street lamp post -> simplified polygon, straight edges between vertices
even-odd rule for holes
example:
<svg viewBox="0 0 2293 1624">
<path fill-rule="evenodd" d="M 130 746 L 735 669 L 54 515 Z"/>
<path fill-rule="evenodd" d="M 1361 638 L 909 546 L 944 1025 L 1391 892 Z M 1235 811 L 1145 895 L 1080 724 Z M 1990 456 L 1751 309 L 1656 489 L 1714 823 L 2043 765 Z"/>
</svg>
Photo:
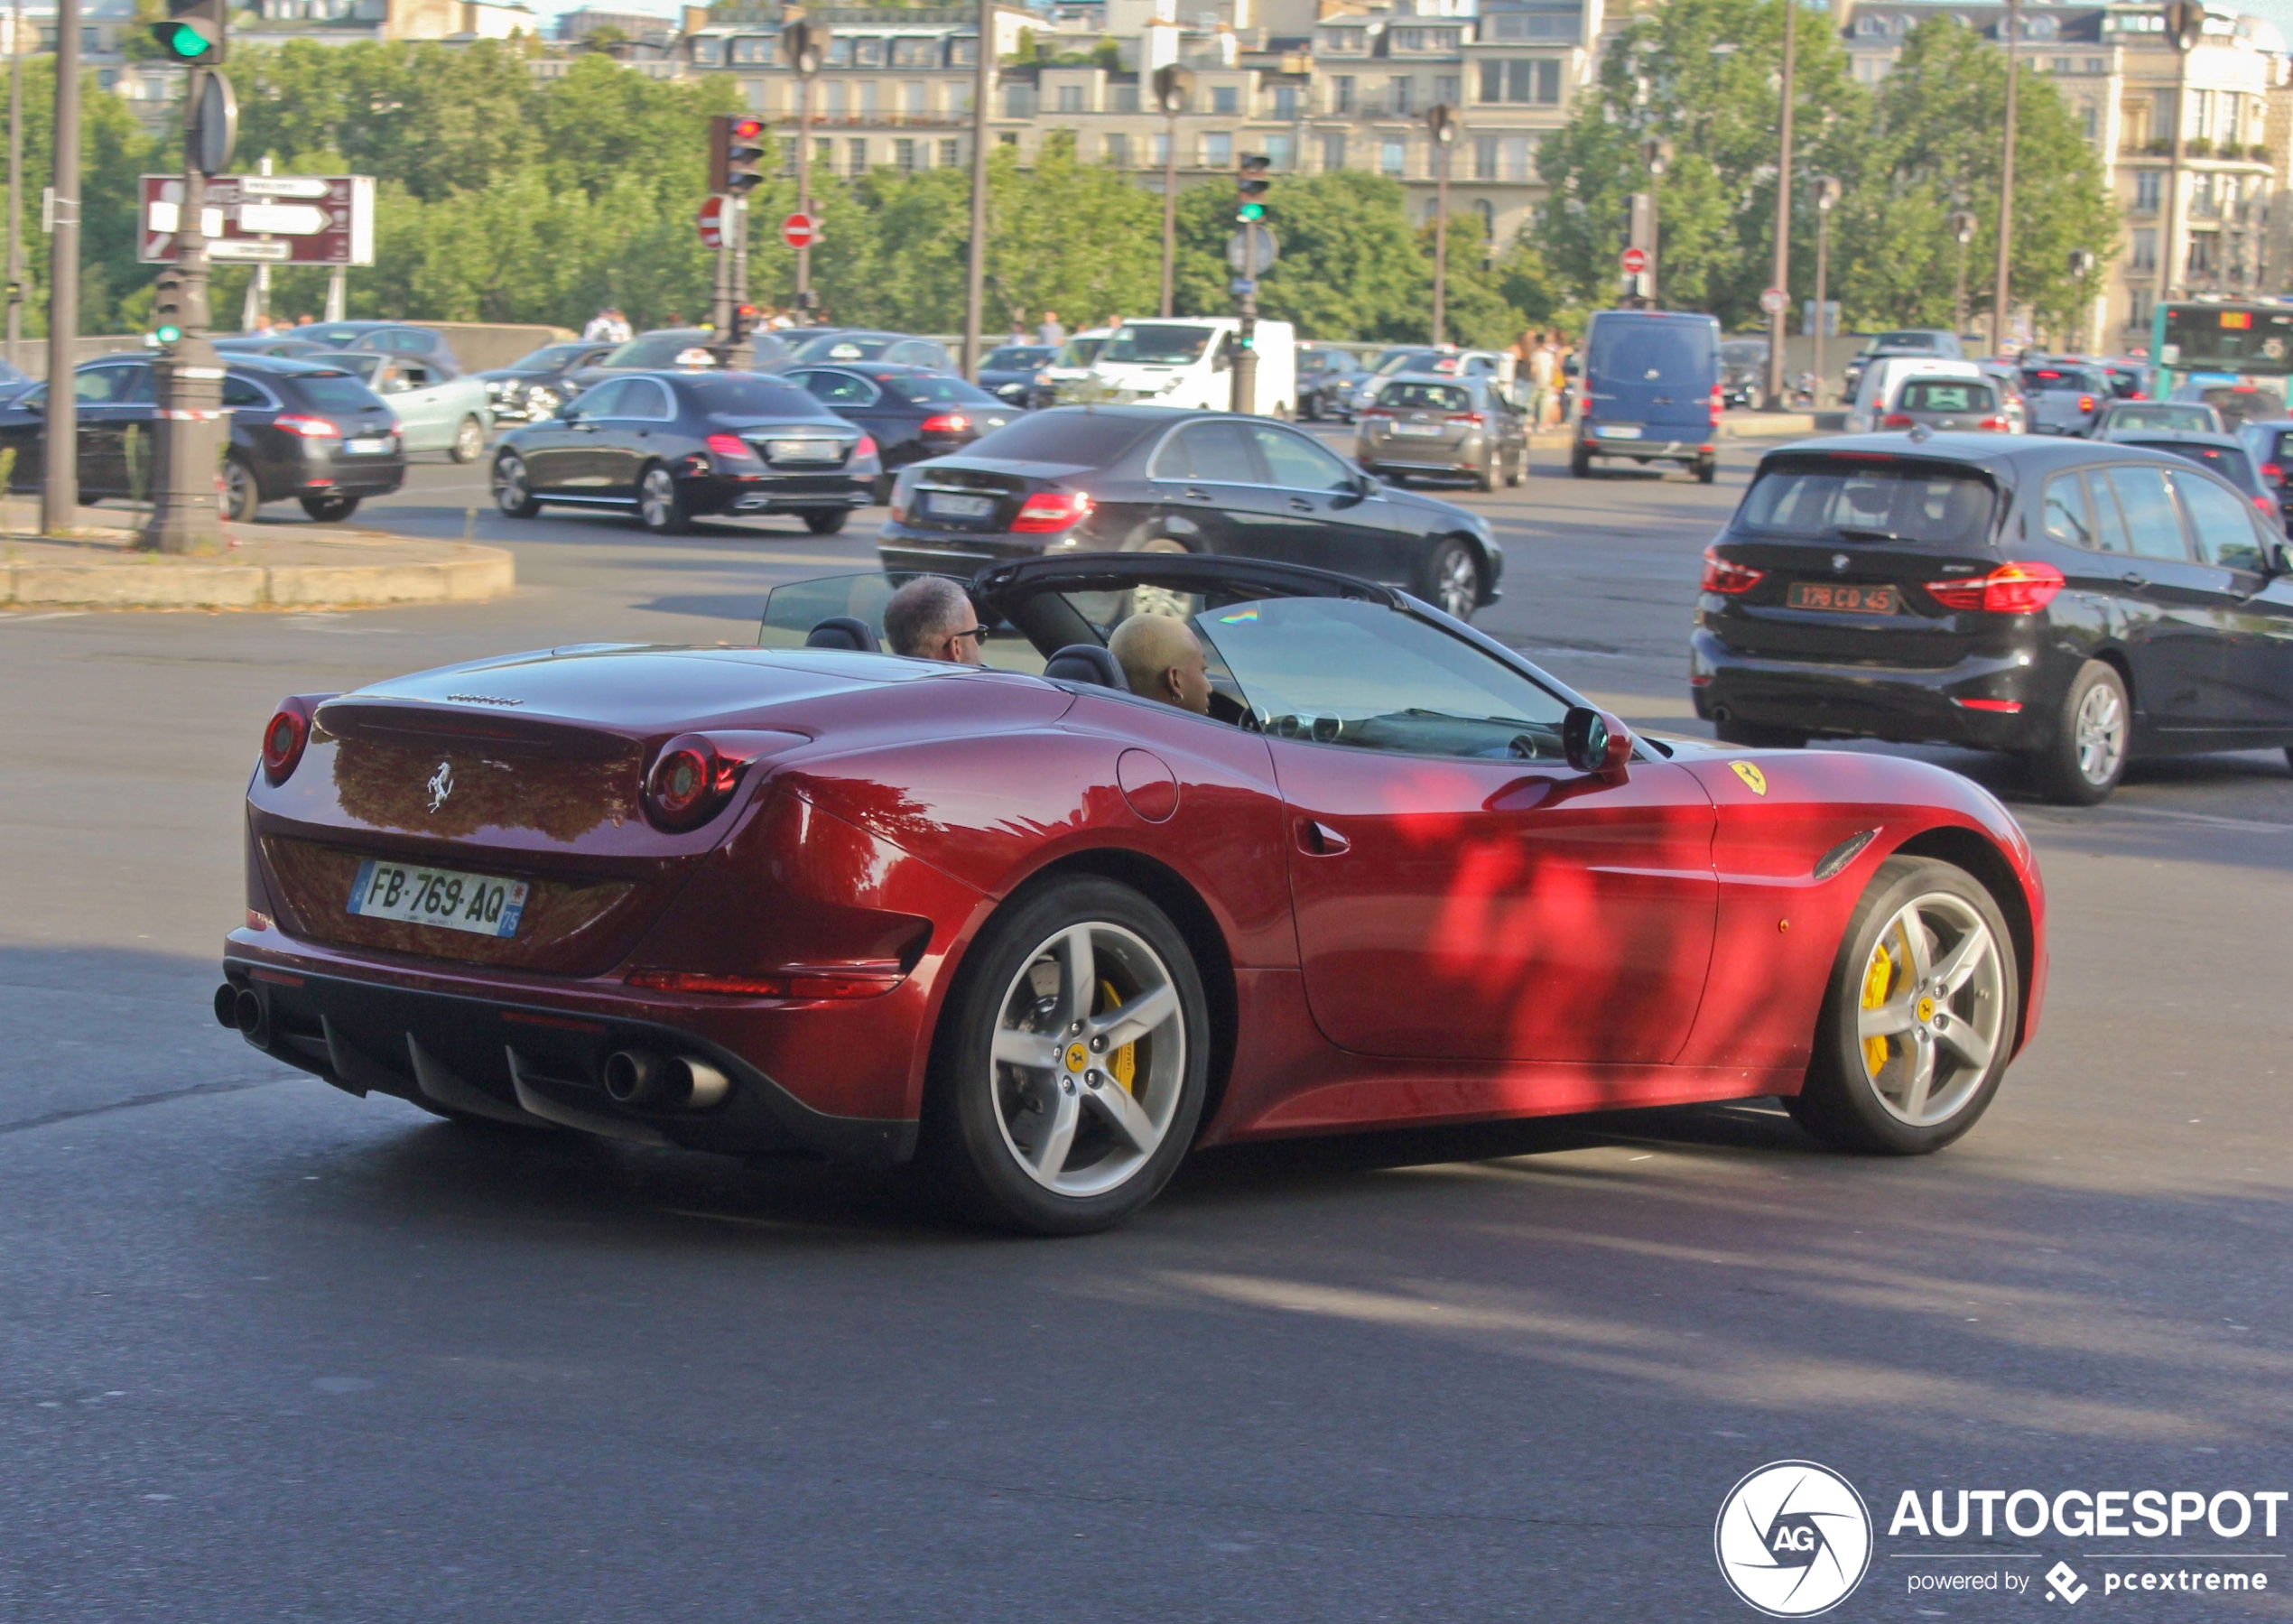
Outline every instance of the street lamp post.
<svg viewBox="0 0 2293 1624">
<path fill-rule="evenodd" d="M 1152 78 L 1156 105 L 1165 118 L 1160 297 L 1160 314 L 1166 319 L 1174 314 L 1176 193 L 1177 190 L 1177 119 L 1190 98 L 1193 78 L 1190 71 L 1172 63 L 1156 69 Z"/>
<path fill-rule="evenodd" d="M 795 175 L 797 190 L 796 211 L 810 219 L 812 212 L 811 175 L 812 113 L 816 76 L 823 65 L 830 31 L 823 25 L 801 17 L 782 29 L 784 56 L 799 78 L 799 111 Z M 747 297 L 745 260 L 747 240 L 745 198 L 734 200 L 738 209 L 736 251 L 742 260 L 736 272 L 735 303 L 746 303 Z M 808 312 L 812 306 L 810 274 L 810 241 L 795 249 L 795 292 L 798 310 Z"/>
<path fill-rule="evenodd" d="M 1648 267 L 1639 278 L 1638 296 L 1644 308 L 1655 308 L 1657 303 L 1657 275 L 1660 264 L 1660 183 L 1676 152 L 1672 140 L 1658 136 L 1648 136 L 1641 143 L 1641 155 L 1649 177 L 1645 221 L 1635 215 L 1632 245 L 1645 250 Z"/>
<path fill-rule="evenodd" d="M 49 297 L 49 380 L 42 433 L 42 532 L 52 535 L 69 534 L 76 526 L 79 493 L 75 379 L 75 341 L 79 321 L 80 153 L 79 0 L 58 0 L 53 129 L 53 195 Z M 200 217 L 193 211 L 188 224 L 196 232 Z"/>
<path fill-rule="evenodd" d="M 1842 195 L 1842 183 L 1834 177 L 1820 176 L 1813 182 L 1813 200 L 1817 212 L 1817 253 L 1815 278 L 1813 367 L 1815 382 L 1815 406 L 1822 407 L 1825 383 L 1825 339 L 1829 324 L 1826 305 L 1828 258 L 1828 217 Z"/>
<path fill-rule="evenodd" d="M 2075 352 L 2083 351 L 2085 324 L 2091 307 L 2091 276 L 2098 263 L 2097 256 L 2092 251 L 2081 248 L 2071 251 L 2067 257 L 2067 270 L 2078 285 L 2079 298 L 2070 336 L 2070 348 Z"/>
<path fill-rule="evenodd" d="M 975 52 L 970 222 L 965 313 L 961 360 L 963 376 L 976 382 L 980 357 L 989 209 L 989 110 L 995 77 L 994 0 L 979 0 Z"/>
<path fill-rule="evenodd" d="M 21 370 L 20 345 L 22 319 L 23 262 L 22 247 L 20 191 L 23 158 L 22 78 L 23 0 L 14 0 L 10 37 L 10 94 L 5 283 L 7 360 Z"/>
<path fill-rule="evenodd" d="M 2173 101 L 2171 151 L 2165 203 L 2164 264 L 2161 272 L 2160 299 L 2170 300 L 2181 290 L 2186 249 L 2183 245 L 2181 192 L 2186 157 L 2186 111 L 2190 60 L 2204 33 L 2205 10 L 2203 0 L 2173 0 L 2164 10 L 2168 38 L 2177 52 L 2177 87 Z"/>
<path fill-rule="evenodd" d="M 2015 158 L 2019 24 L 2019 0 L 2007 0 L 2006 17 L 2007 73 L 1991 339 L 1993 354 L 2006 353 L 2008 317 L 2010 305 L 2010 261 Z"/>
<path fill-rule="evenodd" d="M 1790 219 L 1793 190 L 1792 146 L 1796 68 L 1796 14 L 1801 0 L 1783 0 L 1785 12 L 1780 94 L 1779 133 L 1773 255 L 1772 285 L 1787 295 L 1771 315 L 1767 395 L 1771 409 L 1782 410 L 1787 404 L 1785 385 L 1785 350 L 1787 330 Z"/>
<path fill-rule="evenodd" d="M 1446 239 L 1450 155 L 1458 134 L 1455 111 L 1448 103 L 1436 103 L 1426 110 L 1425 120 L 1430 133 L 1436 184 L 1434 252 L 1434 274 L 1432 322 L 1432 341 L 1436 347 L 1444 342 L 1445 326 Z"/>
<path fill-rule="evenodd" d="M 1957 246 L 1954 308 L 1954 335 L 1963 336 L 1968 323 L 1967 295 L 1967 262 L 1968 249 L 1978 225 L 1977 218 L 1970 211 L 1963 208 L 1954 210 L 1948 219 L 1949 230 Z"/>
</svg>

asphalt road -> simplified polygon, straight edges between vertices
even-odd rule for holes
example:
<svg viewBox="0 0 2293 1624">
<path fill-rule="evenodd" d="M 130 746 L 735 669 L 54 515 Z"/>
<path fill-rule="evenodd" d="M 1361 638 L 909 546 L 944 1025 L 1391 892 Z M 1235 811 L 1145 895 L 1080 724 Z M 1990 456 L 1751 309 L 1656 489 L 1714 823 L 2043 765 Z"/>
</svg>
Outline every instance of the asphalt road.
<svg viewBox="0 0 2293 1624">
<path fill-rule="evenodd" d="M 521 589 L 504 604 L 339 614 L 0 616 L 0 1618 L 32 1619 L 1748 1619 L 1714 1569 L 1712 1522 L 1730 1485 L 1768 1461 L 1812 1458 L 1850 1478 L 1880 1521 L 1880 1556 L 1839 1619 L 2020 1617 L 2047 1604 L 2041 1572 L 2067 1559 L 2106 1618 L 2283 1616 L 2293 1515 L 2278 1539 L 1885 1538 L 1903 1489 L 2288 1489 L 2288 1113 L 2293 780 L 2279 755 L 2140 766 L 2110 805 L 2075 812 L 2029 804 L 1996 763 L 1945 756 L 2008 795 L 2041 850 L 2055 915 L 2046 1025 L 1978 1130 L 1945 1155 L 1902 1164 L 1825 1155 L 1761 1104 L 1252 1147 L 1203 1155 L 1129 1229 L 1079 1242 L 1021 1243 L 951 1228 L 900 1179 L 464 1132 L 380 1097 L 362 1103 L 261 1059 L 206 1013 L 220 935 L 240 912 L 238 799 L 273 701 L 486 653 L 594 639 L 745 640 L 772 581 L 869 561 L 871 524 L 831 540 L 765 521 L 661 543 L 613 518 L 493 516 L 478 471 L 436 465 L 370 516 L 404 530 L 498 540 L 517 548 Z M 1688 728 L 1682 650 L 1700 550 L 1740 490 L 1749 461 L 1731 454 L 1718 487 L 1626 477 L 1576 483 L 1546 458 L 1525 489 L 1482 498 L 1509 546 L 1508 599 L 1482 621 L 1642 725 Z M 2105 1595 L 2130 1554 L 2231 1551 L 2274 1582 L 2263 1596 Z M 1912 1573 L 2001 1574 L 2027 1592 L 1911 1592 Z"/>
</svg>

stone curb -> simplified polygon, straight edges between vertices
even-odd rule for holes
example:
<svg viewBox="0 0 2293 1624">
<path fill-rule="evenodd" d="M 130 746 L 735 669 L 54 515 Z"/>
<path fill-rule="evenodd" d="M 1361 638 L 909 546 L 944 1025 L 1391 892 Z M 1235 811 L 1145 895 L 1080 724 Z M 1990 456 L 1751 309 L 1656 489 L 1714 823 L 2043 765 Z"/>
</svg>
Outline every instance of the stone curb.
<svg viewBox="0 0 2293 1624">
<path fill-rule="evenodd" d="M 162 559 L 142 552 L 123 552 L 101 561 L 0 561 L 0 607 L 178 609 L 244 609 L 371 607 L 393 604 L 479 601 L 508 593 L 515 586 L 515 557 L 506 550 L 467 543 L 417 543 L 405 549 L 418 556 L 364 563 L 268 563 L 197 559 Z M 419 557 L 450 551 L 450 556 Z"/>
</svg>

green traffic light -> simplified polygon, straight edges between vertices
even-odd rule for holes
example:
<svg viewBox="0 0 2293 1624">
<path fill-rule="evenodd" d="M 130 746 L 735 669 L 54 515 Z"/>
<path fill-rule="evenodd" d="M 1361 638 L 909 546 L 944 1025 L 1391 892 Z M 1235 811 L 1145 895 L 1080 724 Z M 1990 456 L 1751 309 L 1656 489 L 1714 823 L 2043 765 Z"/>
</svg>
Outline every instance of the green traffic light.
<svg viewBox="0 0 2293 1624">
<path fill-rule="evenodd" d="M 1264 204 L 1254 201 L 1246 201 L 1239 206 L 1237 218 L 1242 222 L 1254 223 L 1262 219 L 1266 211 Z"/>
<path fill-rule="evenodd" d="M 171 22 L 154 25 L 153 33 L 162 49 L 178 60 L 188 62 L 196 60 L 209 51 L 212 43 L 198 28 L 187 23 Z"/>
<path fill-rule="evenodd" d="M 182 336 L 180 328 L 171 325 L 164 325 L 158 328 L 153 335 L 161 345 L 172 345 L 180 341 Z"/>
</svg>

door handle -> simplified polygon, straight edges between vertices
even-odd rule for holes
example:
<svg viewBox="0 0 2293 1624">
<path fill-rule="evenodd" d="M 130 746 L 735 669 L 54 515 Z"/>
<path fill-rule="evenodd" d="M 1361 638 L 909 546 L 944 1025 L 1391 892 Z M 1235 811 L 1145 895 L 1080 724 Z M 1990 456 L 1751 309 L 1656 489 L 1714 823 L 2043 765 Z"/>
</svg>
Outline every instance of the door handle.
<svg viewBox="0 0 2293 1624">
<path fill-rule="evenodd" d="M 1296 511 L 1309 513 L 1314 512 L 1314 506 L 1309 500 L 1300 497 L 1292 497 L 1289 503 L 1290 507 Z"/>
<path fill-rule="evenodd" d="M 1342 854 L 1350 849 L 1350 842 L 1343 835 L 1318 821 L 1302 818 L 1297 821 L 1295 832 L 1298 846 L 1306 855 L 1323 856 Z"/>
<path fill-rule="evenodd" d="M 1211 499 L 1207 492 L 1196 487 L 1186 487 L 1183 493 L 1185 499 L 1206 502 Z"/>
<path fill-rule="evenodd" d="M 2130 588 L 2140 589 L 2150 585 L 2149 579 L 2139 573 L 2130 571 L 2120 576 L 2121 583 Z"/>
</svg>

